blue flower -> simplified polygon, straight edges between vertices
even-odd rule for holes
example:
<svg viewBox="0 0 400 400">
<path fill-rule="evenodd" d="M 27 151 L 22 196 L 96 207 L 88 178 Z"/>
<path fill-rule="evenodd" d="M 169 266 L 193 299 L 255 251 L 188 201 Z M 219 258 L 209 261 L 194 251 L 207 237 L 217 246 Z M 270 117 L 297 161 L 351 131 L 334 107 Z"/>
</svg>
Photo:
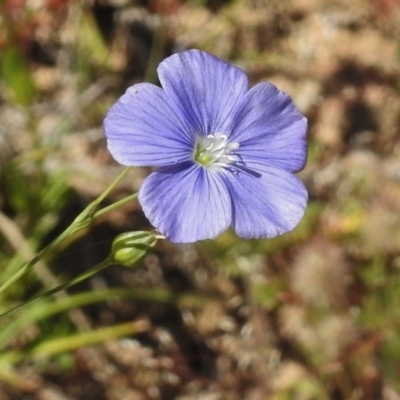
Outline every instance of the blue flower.
<svg viewBox="0 0 400 400">
<path fill-rule="evenodd" d="M 158 73 L 162 88 L 148 83 L 135 84 L 112 106 L 105 118 L 104 124 L 109 150 L 116 161 L 126 166 L 151 166 L 156 168 L 143 183 L 138 197 L 146 216 L 155 228 L 173 242 L 194 242 L 198 240 L 215 238 L 230 227 L 239 236 L 245 238 L 271 238 L 293 229 L 302 217 L 307 203 L 307 192 L 303 184 L 294 174 L 304 168 L 307 154 L 307 120 L 296 108 L 290 97 L 270 83 L 264 82 L 249 89 L 248 79 L 243 71 L 207 53 L 197 50 L 189 50 L 171 56 L 159 64 Z"/>
</svg>

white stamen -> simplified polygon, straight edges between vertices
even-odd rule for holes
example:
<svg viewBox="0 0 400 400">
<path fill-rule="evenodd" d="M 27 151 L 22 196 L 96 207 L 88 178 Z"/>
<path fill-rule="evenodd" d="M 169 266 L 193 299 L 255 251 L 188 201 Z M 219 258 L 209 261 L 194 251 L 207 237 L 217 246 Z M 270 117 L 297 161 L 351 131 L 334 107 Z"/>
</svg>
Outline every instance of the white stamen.
<svg viewBox="0 0 400 400">
<path fill-rule="evenodd" d="M 239 142 L 233 142 L 229 143 L 227 135 L 217 133 L 215 134 L 210 134 L 205 137 L 198 137 L 197 139 L 196 148 L 194 156 L 195 160 L 204 165 L 209 169 L 217 167 L 227 167 L 238 159 L 237 155 L 230 153 L 239 148 Z"/>
</svg>

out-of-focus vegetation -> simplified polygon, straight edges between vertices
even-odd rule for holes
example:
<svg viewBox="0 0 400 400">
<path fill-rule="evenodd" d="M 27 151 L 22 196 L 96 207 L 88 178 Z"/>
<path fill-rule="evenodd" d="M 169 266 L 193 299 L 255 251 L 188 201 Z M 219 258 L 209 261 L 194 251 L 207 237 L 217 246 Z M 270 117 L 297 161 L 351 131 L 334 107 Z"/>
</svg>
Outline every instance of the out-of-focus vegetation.
<svg viewBox="0 0 400 400">
<path fill-rule="evenodd" d="M 0 399 L 208 400 L 315 400 L 400 400 L 400 2 L 396 0 L 90 0 L 0 0 L 0 285 L 11 277 L 42 248 L 60 234 L 84 207 L 104 190 L 122 170 L 108 155 L 101 125 L 104 114 L 130 84 L 146 80 L 157 83 L 156 66 L 172 52 L 198 47 L 236 64 L 247 72 L 253 84 L 268 79 L 290 94 L 310 123 L 310 148 L 307 168 L 300 174 L 309 189 L 310 201 L 305 217 L 294 232 L 272 240 L 242 241 L 229 232 L 215 240 L 184 247 L 161 242 L 139 267 L 131 269 L 115 265 L 77 286 L 0 319 Z M 150 228 L 135 201 L 107 216 L 59 254 L 37 264 L 29 274 L 0 294 L 0 313 L 33 299 L 40 292 L 72 279 L 108 256 L 113 238 L 121 232 Z M 107 201 L 115 201 L 137 191 L 148 171 L 133 168 Z"/>
</svg>

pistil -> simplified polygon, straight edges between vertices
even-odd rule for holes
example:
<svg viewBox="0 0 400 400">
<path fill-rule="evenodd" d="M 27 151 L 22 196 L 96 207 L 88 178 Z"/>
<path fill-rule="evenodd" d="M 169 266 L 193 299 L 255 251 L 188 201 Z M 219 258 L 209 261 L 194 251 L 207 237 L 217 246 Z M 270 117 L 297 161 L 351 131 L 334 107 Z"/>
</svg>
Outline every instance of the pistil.
<svg viewBox="0 0 400 400">
<path fill-rule="evenodd" d="M 229 143 L 227 135 L 217 133 L 208 135 L 205 137 L 198 137 L 196 141 L 196 145 L 194 153 L 194 160 L 200 164 L 210 169 L 221 168 L 225 168 L 237 160 L 237 156 L 232 152 L 239 148 L 239 143 L 235 142 Z"/>
</svg>

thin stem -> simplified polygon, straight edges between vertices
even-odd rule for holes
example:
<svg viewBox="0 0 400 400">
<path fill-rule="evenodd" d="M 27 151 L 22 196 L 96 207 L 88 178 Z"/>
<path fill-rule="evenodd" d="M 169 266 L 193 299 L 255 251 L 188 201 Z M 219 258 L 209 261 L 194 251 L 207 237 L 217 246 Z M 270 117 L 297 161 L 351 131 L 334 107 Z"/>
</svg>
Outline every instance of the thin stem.
<svg viewBox="0 0 400 400">
<path fill-rule="evenodd" d="M 80 347 L 93 345 L 97 343 L 101 343 L 109 339 L 141 333 L 149 329 L 149 322 L 144 319 L 130 322 L 122 323 L 121 324 L 81 333 L 69 336 L 46 341 L 41 343 L 29 351 L 27 352 L 15 351 L 11 351 L 2 355 L 1 359 L 3 365 L 6 364 L 16 363 L 30 356 L 37 359 L 40 359 L 64 352 L 71 351 Z"/>
<path fill-rule="evenodd" d="M 0 212 L 0 230 L 14 248 L 15 250 L 20 252 L 27 262 L 35 256 L 34 250 L 30 247 L 29 243 L 22 233 L 17 224 L 6 216 Z M 33 269 L 39 279 L 45 287 L 54 287 L 59 285 L 59 281 L 52 272 L 44 261 L 45 260 L 39 260 Z M 69 319 L 76 325 L 76 327 L 81 330 L 88 330 L 90 327 L 90 323 L 82 310 L 72 310 L 68 312 Z M 54 295 L 58 299 L 67 297 L 69 295 L 64 291 L 60 291 Z"/>
<path fill-rule="evenodd" d="M 130 202 L 131 201 L 136 200 L 138 196 L 138 192 L 128 196 L 110 205 L 99 210 L 95 213 L 93 218 L 96 219 L 106 214 L 111 211 L 124 205 Z"/>
<path fill-rule="evenodd" d="M 97 203 L 97 205 L 107 197 L 126 174 L 130 168 L 131 167 L 127 167 L 123 169 L 123 170 L 108 188 L 92 203 Z"/>
<path fill-rule="evenodd" d="M 46 291 L 29 301 L 17 306 L 12 308 L 4 313 L 0 314 L 0 319 L 11 313 L 26 307 L 35 303 L 62 290 L 64 290 L 73 286 L 76 284 L 81 282 L 86 279 L 111 265 L 112 261 L 108 258 L 86 271 L 70 281 L 66 282 Z"/>
<path fill-rule="evenodd" d="M 59 299 L 40 304 L 36 304 L 28 309 L 23 313 L 18 314 L 4 326 L 0 330 L 0 350 L 6 347 L 10 339 L 27 326 L 49 317 L 87 305 L 99 302 L 110 301 L 114 299 L 138 299 L 155 302 L 168 303 L 176 302 L 180 304 L 184 307 L 189 307 L 201 308 L 209 301 L 215 301 L 215 298 L 209 296 L 191 295 L 184 295 L 172 292 L 168 290 L 147 288 L 143 289 L 123 288 L 114 288 L 93 291 L 81 292 L 76 294 L 72 294 L 67 298 Z M 0 364 L 1 366 L 2 356 L 0 356 Z"/>
<path fill-rule="evenodd" d="M 103 215 L 123 205 L 132 200 L 136 199 L 137 194 L 130 195 L 126 198 L 116 202 L 100 210 L 97 210 L 99 205 L 110 193 L 126 174 L 130 167 L 126 167 L 106 190 L 96 199 L 87 206 L 75 219 L 67 229 L 63 232 L 52 242 L 27 263 L 16 273 L 0 286 L 0 294 L 4 292 L 8 287 L 23 276 L 40 260 L 47 257 L 52 253 L 62 248 L 64 244 L 69 244 L 72 238 L 75 237 L 76 233 L 88 228 L 93 221 Z"/>
</svg>

